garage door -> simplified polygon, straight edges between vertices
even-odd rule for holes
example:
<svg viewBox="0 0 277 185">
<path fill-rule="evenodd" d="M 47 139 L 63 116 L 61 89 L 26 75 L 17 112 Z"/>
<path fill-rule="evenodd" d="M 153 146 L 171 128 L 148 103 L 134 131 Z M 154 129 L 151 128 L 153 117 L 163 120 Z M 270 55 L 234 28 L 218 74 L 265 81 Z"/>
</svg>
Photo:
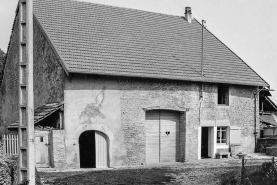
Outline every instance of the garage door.
<svg viewBox="0 0 277 185">
<path fill-rule="evenodd" d="M 146 116 L 146 163 L 172 162 L 176 162 L 178 160 L 179 148 L 179 112 L 162 110 L 157 110 L 153 111 L 147 111 Z"/>
</svg>

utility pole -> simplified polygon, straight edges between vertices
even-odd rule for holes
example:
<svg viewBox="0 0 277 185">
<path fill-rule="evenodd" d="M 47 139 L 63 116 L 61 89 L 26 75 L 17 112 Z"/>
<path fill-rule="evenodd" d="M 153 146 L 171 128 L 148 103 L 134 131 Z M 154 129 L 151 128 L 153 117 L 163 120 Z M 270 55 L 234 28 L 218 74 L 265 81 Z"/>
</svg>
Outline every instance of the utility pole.
<svg viewBox="0 0 277 185">
<path fill-rule="evenodd" d="M 35 158 L 34 135 L 34 103 L 33 80 L 33 0 L 19 0 L 18 8 L 19 36 L 19 129 L 18 127 L 19 137 L 19 182 L 25 180 L 29 181 L 29 185 L 35 185 Z"/>
</svg>

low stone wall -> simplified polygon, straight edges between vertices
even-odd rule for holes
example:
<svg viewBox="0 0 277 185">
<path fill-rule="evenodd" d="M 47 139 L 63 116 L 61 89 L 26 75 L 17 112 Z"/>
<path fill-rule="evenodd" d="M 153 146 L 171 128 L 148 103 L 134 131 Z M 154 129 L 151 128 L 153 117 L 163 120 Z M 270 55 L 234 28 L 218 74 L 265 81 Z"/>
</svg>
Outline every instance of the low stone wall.
<svg viewBox="0 0 277 185">
<path fill-rule="evenodd" d="M 275 147 L 267 147 L 266 150 L 266 154 L 272 156 L 276 156 L 277 158 L 277 146 Z"/>
<path fill-rule="evenodd" d="M 13 156 L 9 157 L 3 156 L 5 155 L 0 155 L 0 184 L 3 185 L 15 185 L 19 184 L 18 181 L 18 174 L 17 157 Z"/>
<path fill-rule="evenodd" d="M 53 130 L 52 129 L 50 138 L 51 138 L 50 142 L 51 142 L 50 146 L 51 160 L 51 166 L 55 168 L 65 168 L 66 164 L 65 144 L 65 134 L 64 130 Z"/>
<path fill-rule="evenodd" d="M 19 182 L 18 163 L 18 157 L 16 156 L 9 156 L 9 157 L 2 155 L 0 155 L 0 185 L 19 185 L 23 184 Z M 35 180 L 37 185 L 42 185 L 39 174 L 36 169 Z"/>
<path fill-rule="evenodd" d="M 271 147 L 277 145 L 277 139 L 267 138 L 260 138 L 262 139 L 257 139 L 257 152 L 264 153 L 266 153 L 266 147 Z"/>
</svg>

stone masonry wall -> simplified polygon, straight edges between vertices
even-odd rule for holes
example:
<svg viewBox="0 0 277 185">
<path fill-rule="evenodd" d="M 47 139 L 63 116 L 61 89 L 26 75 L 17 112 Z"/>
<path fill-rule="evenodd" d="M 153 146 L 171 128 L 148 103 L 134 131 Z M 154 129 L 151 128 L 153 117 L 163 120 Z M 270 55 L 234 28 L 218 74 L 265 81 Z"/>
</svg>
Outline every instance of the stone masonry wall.
<svg viewBox="0 0 277 185">
<path fill-rule="evenodd" d="M 127 165 L 140 165 L 141 163 L 145 164 L 145 150 L 146 146 L 145 133 L 145 109 L 153 107 L 160 107 L 161 109 L 184 110 L 189 107 L 189 112 L 185 112 L 183 116 L 193 121 L 188 121 L 182 120 L 185 122 L 180 121 L 180 126 L 184 125 L 185 129 L 180 128 L 181 132 L 185 130 L 185 137 L 179 137 L 183 140 L 179 141 L 184 144 L 186 149 L 187 154 L 197 157 L 197 144 L 198 123 L 199 123 L 197 116 L 198 110 L 194 108 L 198 106 L 199 92 L 199 84 L 188 82 L 182 82 L 162 80 L 148 80 L 125 78 L 121 78 L 119 79 L 121 98 L 121 120 L 122 128 L 124 131 L 124 136 L 127 149 Z M 181 153 L 185 153 L 184 148 L 181 148 Z M 193 146 L 196 146 L 196 149 L 189 149 Z M 185 157 L 181 157 L 183 161 Z"/>
<path fill-rule="evenodd" d="M 18 77 L 19 71 L 18 73 L 19 47 L 19 38 L 18 31 L 19 33 L 18 21 L 18 17 L 17 15 L 15 19 L 14 30 L 13 28 L 10 44 L 9 49 L 7 53 L 7 57 L 6 64 L 4 70 L 4 75 L 0 90 L 1 90 L 0 100 L 1 108 L 2 106 L 1 119 L 1 129 L 4 129 L 4 126 L 12 123 L 18 120 L 19 115 L 18 108 L 18 88 L 19 90 L 18 81 Z"/>
<path fill-rule="evenodd" d="M 35 99 L 34 103 L 35 107 L 41 106 L 47 103 L 56 102 L 60 102 L 64 100 L 64 91 L 65 79 L 66 73 L 61 65 L 59 60 L 46 38 L 42 32 L 36 21 L 34 21 L 34 93 Z"/>
<path fill-rule="evenodd" d="M 37 24 L 35 20 L 34 22 L 34 66 L 34 104 L 35 108 L 44 104 L 51 102 L 58 102 L 63 101 L 63 96 L 65 73 L 58 59 L 50 45 Z M 16 17 L 16 21 L 12 35 L 9 50 L 7 53 L 7 60 L 4 72 L 4 76 L 1 88 L 1 97 L 0 99 L 2 107 L 2 127 L 18 121 L 19 114 L 18 109 L 18 73 L 18 61 L 19 41 L 18 34 L 19 30 L 18 25 L 18 17 Z"/>
<path fill-rule="evenodd" d="M 65 134 L 64 130 L 52 130 L 51 132 L 50 141 L 51 145 L 50 152 L 52 161 L 50 162 L 52 163 L 51 166 L 55 168 L 63 168 L 66 166 L 66 162 L 65 143 Z"/>
<path fill-rule="evenodd" d="M 199 129 L 203 126 L 209 126 L 213 127 L 222 126 L 229 126 L 241 127 L 242 131 L 242 145 L 236 148 L 237 152 L 250 153 L 254 152 L 254 106 L 253 93 L 257 87 L 230 85 L 229 90 L 229 105 L 217 105 L 217 84 L 208 83 L 204 83 L 203 101 L 200 100 L 199 95 L 201 83 L 164 80 L 98 76 L 88 75 L 73 75 L 67 82 L 65 93 L 65 114 L 67 150 L 67 163 L 73 163 L 79 165 L 79 150 L 78 139 L 81 133 L 87 130 L 97 130 L 106 134 L 110 140 L 111 166 L 132 165 L 138 165 L 145 164 L 145 111 L 152 108 L 159 109 L 168 109 L 177 111 L 181 111 L 180 117 L 181 127 L 180 141 L 176 141 L 182 144 L 179 161 L 199 159 Z M 216 153 L 217 145 L 214 149 Z M 259 128 L 258 122 L 256 127 Z"/>
<path fill-rule="evenodd" d="M 148 80 L 142 79 L 120 78 L 119 82 L 121 95 L 121 121 L 123 131 L 124 129 L 125 142 L 127 149 L 127 164 L 137 165 L 145 162 L 145 132 L 144 128 L 145 118 L 145 113 L 144 109 L 148 107 L 158 107 L 176 110 L 187 108 L 190 110 L 185 113 L 186 118 L 185 127 L 185 133 L 186 137 L 185 141 L 180 140 L 180 143 L 185 143 L 185 160 L 197 159 L 198 155 L 198 132 L 199 126 L 238 126 L 242 128 L 242 145 L 239 150 L 245 153 L 249 153 L 254 152 L 254 107 L 253 98 L 254 87 L 231 85 L 229 90 L 230 98 L 230 102 L 229 106 L 223 105 L 217 105 L 217 84 L 204 84 L 204 96 L 202 104 L 199 99 L 200 83 L 192 82 L 184 82 L 161 80 Z M 199 106 L 201 106 L 201 110 L 199 114 Z"/>
<path fill-rule="evenodd" d="M 276 138 L 272 139 L 274 138 L 260 138 L 262 139 L 257 139 L 257 152 L 264 153 L 266 152 L 266 147 L 268 147 L 277 146 L 277 140 Z"/>
</svg>

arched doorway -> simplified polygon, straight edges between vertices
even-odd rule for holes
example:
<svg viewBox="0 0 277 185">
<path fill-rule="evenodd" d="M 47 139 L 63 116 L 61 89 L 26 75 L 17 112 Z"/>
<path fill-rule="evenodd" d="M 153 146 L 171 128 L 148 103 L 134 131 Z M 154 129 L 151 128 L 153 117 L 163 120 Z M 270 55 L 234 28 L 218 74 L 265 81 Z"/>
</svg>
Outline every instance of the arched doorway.
<svg viewBox="0 0 277 185">
<path fill-rule="evenodd" d="M 104 133 L 96 131 L 90 130 L 92 131 L 86 131 L 81 134 L 79 138 L 80 159 L 80 167 L 83 168 L 101 168 L 108 167 L 108 141 L 107 137 Z"/>
</svg>

